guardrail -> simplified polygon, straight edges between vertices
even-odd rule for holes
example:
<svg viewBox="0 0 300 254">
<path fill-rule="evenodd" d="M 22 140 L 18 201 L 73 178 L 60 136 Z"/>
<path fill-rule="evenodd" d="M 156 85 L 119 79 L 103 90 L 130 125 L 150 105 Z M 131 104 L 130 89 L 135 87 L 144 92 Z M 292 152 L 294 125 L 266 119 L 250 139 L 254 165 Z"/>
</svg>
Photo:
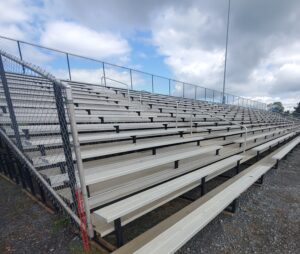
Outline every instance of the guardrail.
<svg viewBox="0 0 300 254">
<path fill-rule="evenodd" d="M 6 164 L 12 171 L 14 167 L 14 159 L 18 167 L 19 172 L 15 174 L 16 181 L 20 180 L 24 189 L 29 189 L 34 197 L 40 198 L 43 203 L 51 202 L 55 208 L 65 213 L 87 234 L 86 225 L 87 224 L 89 236 L 93 238 L 93 230 L 88 207 L 87 192 L 85 185 L 84 176 L 80 152 L 71 88 L 68 84 L 59 81 L 55 77 L 38 67 L 17 58 L 9 54 L 0 49 L 0 88 L 4 91 L 2 101 L 4 113 L 0 119 L 0 143 L 7 147 L 7 153 L 13 157 L 13 160 L 1 160 L 1 164 Z M 11 94 L 11 90 L 16 89 L 16 82 L 11 75 L 23 75 L 29 77 L 26 81 L 25 85 L 29 87 L 28 94 L 20 97 Z M 53 139 L 57 138 L 61 139 L 62 143 L 56 147 L 46 146 L 42 144 L 35 145 L 29 144 L 30 140 L 43 136 L 49 144 Z M 56 171 L 54 182 L 41 173 L 41 169 L 55 169 Z M 56 136 L 50 135 L 42 136 L 44 128 L 50 125 L 58 130 Z M 82 221 L 78 209 L 78 203 L 83 201 L 87 221 Z M 38 161 L 36 156 L 44 157 L 45 156 L 51 155 L 45 162 Z M 34 126 L 36 130 L 31 133 L 28 126 Z M 62 162 L 56 162 L 60 155 L 63 159 Z M 33 97 L 38 95 L 35 99 L 27 100 L 28 96 Z M 82 195 L 83 200 L 78 198 L 78 194 Z M 70 201 L 66 201 L 66 196 L 70 197 Z M 52 155 L 54 149 L 58 154 Z M 26 110 L 20 113 L 19 108 Z M 36 80 L 44 80 L 37 83 Z M 41 89 L 47 86 L 47 90 Z M 22 101 L 21 105 L 18 100 Z"/>
<path fill-rule="evenodd" d="M 30 47 L 34 49 L 39 49 L 45 51 L 50 55 L 54 53 L 60 58 L 64 58 L 59 60 L 65 62 L 65 66 L 67 70 L 67 77 L 61 77 L 63 80 L 67 78 L 72 81 L 80 81 L 73 77 L 76 72 L 76 68 L 72 67 L 78 65 L 78 59 L 89 62 L 88 66 L 96 64 L 97 70 L 101 70 L 105 87 L 107 84 L 107 80 L 106 75 L 117 81 L 126 84 L 130 89 L 139 90 L 146 90 L 153 93 L 157 93 L 180 97 L 217 103 L 224 103 L 226 104 L 259 109 L 266 110 L 268 106 L 264 103 L 248 99 L 238 96 L 211 89 L 170 78 L 122 66 L 106 62 L 100 60 L 63 51 L 23 41 L 10 38 L 4 36 L 0 36 L 0 39 L 14 43 L 21 59 L 26 58 L 26 49 L 23 47 Z M 59 65 L 63 64 L 61 61 Z"/>
</svg>

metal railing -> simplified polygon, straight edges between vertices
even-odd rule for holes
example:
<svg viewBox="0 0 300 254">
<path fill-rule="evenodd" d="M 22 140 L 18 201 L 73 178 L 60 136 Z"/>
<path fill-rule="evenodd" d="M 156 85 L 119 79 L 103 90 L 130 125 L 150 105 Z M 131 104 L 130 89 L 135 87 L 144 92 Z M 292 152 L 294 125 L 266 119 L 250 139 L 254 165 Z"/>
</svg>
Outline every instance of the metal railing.
<svg viewBox="0 0 300 254">
<path fill-rule="evenodd" d="M 120 81 L 116 80 L 103 76 L 101 78 L 101 85 L 103 85 L 103 80 L 106 88 L 107 84 L 106 86 L 107 82 L 107 80 L 112 81 L 121 85 L 122 85 L 126 86 L 127 90 L 128 104 L 129 106 L 130 102 L 130 90 L 128 84 L 124 83 Z"/>
<path fill-rule="evenodd" d="M 248 99 L 227 93 L 223 94 L 222 92 L 170 78 L 122 66 L 110 63 L 93 58 L 82 56 L 76 54 L 55 49 L 23 41 L 10 38 L 4 36 L 0 36 L 0 39 L 14 43 L 21 60 L 22 59 L 26 58 L 26 47 L 24 50 L 24 46 L 45 51 L 51 54 L 55 53 L 57 57 L 63 57 L 65 62 L 65 66 L 67 69 L 67 77 L 60 77 L 64 79 L 68 78 L 69 80 L 76 81 L 73 74 L 76 74 L 76 67 L 78 59 L 84 61 L 88 61 L 87 67 L 96 64 L 96 69 L 103 73 L 98 77 L 100 82 L 100 76 L 104 76 L 104 85 L 107 85 L 108 76 L 116 81 L 127 85 L 130 89 L 141 90 L 146 90 L 153 93 L 157 93 L 180 97 L 206 101 L 216 103 L 221 103 L 225 102 L 225 104 L 234 105 L 265 110 L 267 109 L 267 105 L 261 102 Z"/>
<path fill-rule="evenodd" d="M 13 155 L 11 160 L 1 160 L 1 164 L 7 164 L 7 173 L 13 167 L 12 160 L 17 162 L 18 173 L 14 174 L 16 180 L 20 180 L 25 189 L 29 188 L 33 195 L 41 198 L 44 203 L 51 202 L 54 207 L 69 215 L 78 226 L 82 224 L 78 209 L 78 195 L 82 194 L 84 206 L 88 208 L 87 192 L 84 180 L 84 175 L 81 158 L 71 88 L 68 84 L 58 81 L 55 77 L 38 67 L 12 56 L 4 51 L 0 50 L 0 74 L 1 78 L 0 89 L 1 97 L 0 138 L 2 145 L 6 147 L 6 153 Z M 89 210 L 85 208 L 85 213 L 90 237 L 94 237 Z M 41 172 L 48 172 L 48 170 L 55 173 L 49 177 Z M 23 93 L 19 94 L 19 89 L 25 89 Z M 38 191 L 35 186 L 39 186 Z"/>
</svg>

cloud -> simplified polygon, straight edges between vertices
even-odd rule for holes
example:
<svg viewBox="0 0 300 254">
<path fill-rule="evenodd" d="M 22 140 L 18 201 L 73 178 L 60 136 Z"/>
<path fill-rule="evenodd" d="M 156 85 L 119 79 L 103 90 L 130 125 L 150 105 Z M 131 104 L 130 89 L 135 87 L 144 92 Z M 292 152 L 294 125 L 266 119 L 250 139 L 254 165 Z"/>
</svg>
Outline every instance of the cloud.
<svg viewBox="0 0 300 254">
<path fill-rule="evenodd" d="M 227 9 L 227 1 L 212 0 L 208 1 L 200 0 L 144 0 L 104 1 L 90 0 L 88 5 L 84 0 L 44 0 L 38 1 L 26 0 L 1 1 L 0 10 L 9 10 L 0 17 L 0 33 L 14 37 L 43 43 L 48 46 L 89 56 L 123 64 L 139 65 L 132 57 L 132 51 L 143 53 L 143 49 L 155 46 L 158 54 L 157 61 L 163 61 L 176 79 L 220 90 L 222 89 L 225 44 Z M 259 100 L 280 100 L 289 105 L 300 98 L 298 85 L 299 75 L 297 71 L 300 67 L 299 54 L 300 28 L 297 24 L 300 16 L 300 4 L 298 0 L 283 1 L 279 0 L 252 0 L 250 1 L 231 1 L 231 7 L 226 88 L 229 93 L 252 98 L 262 98 Z M 146 43 L 138 39 L 139 34 L 151 34 L 150 38 L 145 39 Z M 180 86 L 175 84 L 174 93 L 182 93 Z M 54 60 L 44 58 L 46 65 Z M 144 84 L 148 86 L 149 80 L 144 79 Z M 39 56 L 39 60 L 43 61 L 43 57 Z M 73 68 L 80 69 L 81 65 Z"/>
<path fill-rule="evenodd" d="M 300 100 L 299 80 L 300 76 L 296 70 L 300 68 L 299 53 L 300 27 L 295 25 L 300 15 L 300 2 L 293 0 L 288 2 L 266 0 L 266 1 L 252 0 L 254 1 L 232 1 L 230 21 L 226 92 L 250 98 L 272 98 L 283 101 L 287 107 L 294 101 Z M 191 1 L 189 5 L 181 6 L 174 4 L 163 10 L 155 19 L 152 25 L 153 42 L 157 47 L 158 52 L 165 57 L 165 63 L 169 66 L 175 77 L 181 80 L 219 90 L 222 89 L 224 61 L 227 12 L 227 2 L 213 1 Z M 296 98 L 291 101 L 291 97 Z"/>
<path fill-rule="evenodd" d="M 41 35 L 41 39 L 40 40 L 43 45 L 82 55 L 101 59 L 114 56 L 122 56 L 128 54 L 130 51 L 130 47 L 127 41 L 119 36 L 111 33 L 105 32 L 98 32 L 89 28 L 73 22 L 59 21 L 55 21 L 45 25 L 45 28 Z"/>
<path fill-rule="evenodd" d="M 223 70 L 224 56 L 224 52 L 223 48 L 210 45 L 204 42 L 206 37 L 211 38 L 218 37 L 218 32 L 222 30 L 222 23 L 217 16 L 208 15 L 195 6 L 179 11 L 174 8 L 170 8 L 157 18 L 153 27 L 153 41 L 160 53 L 165 56 L 165 63 L 169 65 L 174 74 L 177 79 L 216 89 L 220 89 L 221 85 L 221 79 Z M 216 27 L 213 32 L 209 30 L 213 19 L 215 21 Z"/>
</svg>

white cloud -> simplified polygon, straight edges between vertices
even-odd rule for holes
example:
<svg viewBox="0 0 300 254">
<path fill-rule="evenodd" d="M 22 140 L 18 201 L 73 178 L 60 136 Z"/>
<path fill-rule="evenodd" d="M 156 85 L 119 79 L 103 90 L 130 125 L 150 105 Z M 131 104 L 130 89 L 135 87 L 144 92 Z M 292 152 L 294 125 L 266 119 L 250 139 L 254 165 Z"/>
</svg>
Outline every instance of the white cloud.
<svg viewBox="0 0 300 254">
<path fill-rule="evenodd" d="M 1 15 L 0 16 L 0 21 L 5 23 L 8 24 L 21 22 L 25 22 L 29 20 L 29 17 L 25 10 L 26 9 L 25 4 L 26 3 L 22 0 L 10 0 L 8 1 L 1 1 L 0 4 Z"/>
<path fill-rule="evenodd" d="M 128 38 L 137 37 L 139 32 L 145 33 L 152 32 L 152 42 L 157 48 L 157 52 L 163 57 L 166 64 L 173 73 L 173 78 L 219 90 L 222 88 L 226 23 L 227 2 L 215 0 L 208 1 L 190 0 L 183 1 L 175 0 L 160 0 L 147 1 L 129 0 L 119 1 L 115 0 L 103 1 L 91 0 L 88 6 L 85 1 L 33 0 L 2 0 L 0 4 L 0 34 L 29 41 L 38 42 L 51 47 L 113 62 L 124 64 L 130 63 L 131 51 Z M 280 100 L 288 107 L 299 100 L 300 60 L 300 27 L 295 25 L 300 13 L 300 5 L 298 0 L 291 0 L 287 2 L 278 0 L 233 1 L 232 6 L 229 39 L 227 89 L 229 93 L 256 98 L 261 101 Z M 55 64 L 56 56 L 46 57 L 43 52 L 30 49 L 24 49 L 24 54 L 28 60 L 47 67 L 50 71 Z M 97 73 L 91 74 L 88 69 L 99 67 L 80 64 L 75 64 L 71 67 L 78 72 L 79 76 L 89 79 L 89 75 L 98 79 Z M 17 54 L 15 45 L 6 45 L 0 40 L 1 46 Z M 149 87 L 149 81 L 145 78 L 135 82 L 142 87 Z M 178 84 L 174 85 L 175 93 L 181 93 L 183 88 Z M 129 84 L 128 74 L 117 77 Z M 135 47 L 136 41 L 133 46 L 135 50 L 141 51 L 149 45 L 141 45 L 141 49 Z M 87 68 L 87 72 L 79 71 Z M 143 51 L 139 54 L 143 58 Z"/>
<path fill-rule="evenodd" d="M 289 5 L 283 5 L 277 1 L 274 7 L 278 20 L 270 23 L 267 15 L 250 11 L 269 4 L 254 1 L 253 6 L 243 2 L 236 2 L 232 4 L 231 21 L 229 39 L 228 66 L 226 88 L 229 93 L 263 101 L 280 100 L 289 110 L 300 98 L 300 53 L 299 32 L 289 29 L 292 16 L 299 12 L 300 6 L 294 1 Z M 226 21 L 226 5 L 212 3 L 213 8 L 207 7 L 202 1 L 183 8 L 170 7 L 162 11 L 155 20 L 152 26 L 153 42 L 157 47 L 160 54 L 164 56 L 165 62 L 170 68 L 177 79 L 214 89 L 221 90 L 222 88 L 224 61 Z"/>
<path fill-rule="evenodd" d="M 98 32 L 89 28 L 73 22 L 59 21 L 54 21 L 56 22 L 51 22 L 45 25 L 45 28 L 41 35 L 41 44 L 47 46 L 82 55 L 101 59 L 109 57 L 118 56 L 122 56 L 126 55 L 130 52 L 130 48 L 128 42 L 120 36 L 111 33 L 105 32 Z"/>
<path fill-rule="evenodd" d="M 179 12 L 172 8 L 171 8 L 156 19 L 153 31 L 153 40 L 160 53 L 165 56 L 165 62 L 170 67 L 177 79 L 198 84 L 199 85 L 220 89 L 224 60 L 224 50 L 213 46 L 211 49 L 207 49 L 207 46 L 199 40 L 207 31 L 207 27 L 210 22 L 211 18 L 201 12 L 196 8 L 191 8 L 183 12 Z"/>
</svg>

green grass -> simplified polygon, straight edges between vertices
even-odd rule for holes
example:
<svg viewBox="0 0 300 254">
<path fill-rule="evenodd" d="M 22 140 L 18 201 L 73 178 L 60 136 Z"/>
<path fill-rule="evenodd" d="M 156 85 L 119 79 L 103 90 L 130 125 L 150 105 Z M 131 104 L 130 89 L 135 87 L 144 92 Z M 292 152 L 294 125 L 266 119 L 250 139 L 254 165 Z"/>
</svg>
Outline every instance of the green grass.
<svg viewBox="0 0 300 254">
<path fill-rule="evenodd" d="M 75 254 L 86 254 L 86 252 L 84 252 L 82 244 L 78 242 L 71 242 L 69 245 L 70 253 Z M 94 247 L 91 244 L 90 247 L 90 251 L 87 253 L 92 254 L 100 254 L 105 253 L 98 250 Z"/>
<path fill-rule="evenodd" d="M 57 232 L 66 228 L 70 225 L 70 223 L 69 219 L 65 218 L 66 217 L 56 216 L 58 217 L 54 220 L 53 227 L 53 231 L 56 232 Z"/>
</svg>

